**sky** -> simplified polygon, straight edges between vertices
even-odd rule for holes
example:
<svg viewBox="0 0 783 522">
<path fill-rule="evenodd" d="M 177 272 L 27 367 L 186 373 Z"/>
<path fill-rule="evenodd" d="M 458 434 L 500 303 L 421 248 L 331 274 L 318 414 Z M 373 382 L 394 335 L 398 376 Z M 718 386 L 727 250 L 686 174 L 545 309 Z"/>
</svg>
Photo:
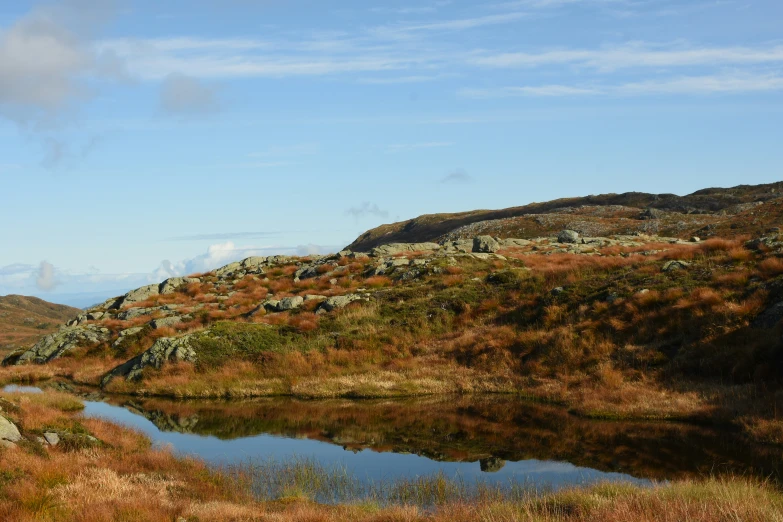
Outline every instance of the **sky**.
<svg viewBox="0 0 783 522">
<path fill-rule="evenodd" d="M 368 228 L 425 214 L 512 206 L 570 196 L 631 191 L 686 194 L 705 187 L 763 183 L 783 180 L 783 3 L 778 0 L 376 0 L 66 0 L 48 3 L 19 0 L 0 3 L 0 294 L 24 294 L 81 306 L 169 277 L 208 270 L 250 255 L 323 253 L 340 249 Z"/>
</svg>

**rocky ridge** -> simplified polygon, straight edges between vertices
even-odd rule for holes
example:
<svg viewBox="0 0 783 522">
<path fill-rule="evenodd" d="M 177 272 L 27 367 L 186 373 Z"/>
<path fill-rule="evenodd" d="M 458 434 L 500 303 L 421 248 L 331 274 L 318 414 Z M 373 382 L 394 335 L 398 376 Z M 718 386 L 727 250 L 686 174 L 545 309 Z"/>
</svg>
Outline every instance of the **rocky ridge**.
<svg viewBox="0 0 783 522">
<path fill-rule="evenodd" d="M 226 265 L 210 273 L 195 277 L 175 277 L 158 284 L 139 288 L 85 311 L 29 349 L 12 353 L 3 361 L 3 365 L 43 364 L 59 358 L 76 349 L 108 345 L 117 351 L 146 335 L 155 335 L 153 344 L 106 374 L 101 382 L 105 385 L 118 376 L 137 381 L 146 367 L 160 368 L 168 362 L 196 363 L 199 355 L 191 346 L 194 339 L 201 335 L 202 327 L 188 327 L 198 317 L 211 313 L 224 313 L 226 320 L 251 320 L 258 315 L 279 314 L 305 308 L 319 314 L 326 314 L 353 304 L 373 300 L 376 290 L 361 288 L 349 292 L 342 286 L 354 278 L 349 265 L 354 262 L 368 278 L 381 276 L 403 281 L 414 281 L 426 275 L 444 273 L 444 267 L 456 265 L 460 258 L 505 261 L 502 251 L 509 248 L 519 255 L 574 254 L 599 257 L 604 247 L 638 247 L 648 244 L 675 245 L 691 243 L 677 238 L 640 235 L 620 235 L 612 237 L 583 237 L 574 230 L 563 230 L 557 236 L 526 239 L 494 237 L 487 235 L 472 238 L 420 243 L 394 243 L 378 246 L 365 253 L 345 250 L 333 255 L 298 258 L 286 256 L 253 257 Z M 304 293 L 292 296 L 290 291 L 271 293 L 260 299 L 247 311 L 230 306 L 231 300 L 242 296 L 243 285 L 248 281 L 264 283 L 272 273 L 294 284 L 306 284 L 310 279 L 328 280 L 328 289 L 322 293 Z M 164 331 L 174 335 L 158 336 L 154 333 Z M 188 292 L 194 289 L 199 293 L 194 299 Z M 645 254 L 658 253 L 659 248 Z"/>
</svg>

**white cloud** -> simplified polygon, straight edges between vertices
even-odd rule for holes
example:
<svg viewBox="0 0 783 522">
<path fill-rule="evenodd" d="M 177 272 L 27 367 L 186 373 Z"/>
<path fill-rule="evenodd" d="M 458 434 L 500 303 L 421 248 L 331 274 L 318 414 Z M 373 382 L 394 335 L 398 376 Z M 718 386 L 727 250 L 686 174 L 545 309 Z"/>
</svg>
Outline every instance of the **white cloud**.
<svg viewBox="0 0 783 522">
<path fill-rule="evenodd" d="M 36 286 L 41 290 L 48 292 L 52 290 L 60 284 L 60 281 L 57 279 L 54 266 L 50 263 L 42 260 L 36 273 Z"/>
<path fill-rule="evenodd" d="M 5 115 L 21 121 L 39 118 L 51 118 L 77 99 L 85 98 L 92 93 L 85 80 L 89 77 L 116 77 L 122 69 L 111 55 L 95 52 L 83 35 L 88 34 L 93 26 L 103 22 L 90 15 L 93 2 L 79 2 L 69 1 L 57 6 L 42 7 L 34 10 L 0 33 L 0 97 L 0 107 Z"/>
</svg>

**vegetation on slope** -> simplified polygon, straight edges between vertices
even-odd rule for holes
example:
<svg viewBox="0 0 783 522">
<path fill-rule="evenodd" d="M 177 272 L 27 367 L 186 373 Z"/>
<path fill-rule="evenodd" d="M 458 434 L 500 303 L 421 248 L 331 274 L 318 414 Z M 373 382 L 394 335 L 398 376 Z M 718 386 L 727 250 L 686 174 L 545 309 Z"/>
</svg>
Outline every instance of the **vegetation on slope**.
<svg viewBox="0 0 783 522">
<path fill-rule="evenodd" d="M 55 304 L 33 297 L 14 295 L 7 296 L 0 296 L 0 356 L 18 348 L 31 345 L 44 335 L 56 331 L 59 325 L 81 313 L 79 309 L 63 305 Z"/>
</svg>

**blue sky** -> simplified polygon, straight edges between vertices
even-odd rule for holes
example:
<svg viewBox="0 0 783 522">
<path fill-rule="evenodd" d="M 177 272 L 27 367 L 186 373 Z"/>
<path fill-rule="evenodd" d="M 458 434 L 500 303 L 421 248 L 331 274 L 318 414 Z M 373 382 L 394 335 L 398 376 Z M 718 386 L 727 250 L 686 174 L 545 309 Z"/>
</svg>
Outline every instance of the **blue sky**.
<svg viewBox="0 0 783 522">
<path fill-rule="evenodd" d="M 174 275 L 208 269 L 250 254 L 323 252 L 344 246 L 367 228 L 428 213 L 507 207 L 559 197 L 630 191 L 687 193 L 704 187 L 780 181 L 783 162 L 783 2 L 768 0 L 595 0 L 399 1 L 207 0 L 131 1 L 73 0 L 49 3 L 17 1 L 0 5 L 0 294 L 21 293 L 77 304 Z"/>
</svg>

